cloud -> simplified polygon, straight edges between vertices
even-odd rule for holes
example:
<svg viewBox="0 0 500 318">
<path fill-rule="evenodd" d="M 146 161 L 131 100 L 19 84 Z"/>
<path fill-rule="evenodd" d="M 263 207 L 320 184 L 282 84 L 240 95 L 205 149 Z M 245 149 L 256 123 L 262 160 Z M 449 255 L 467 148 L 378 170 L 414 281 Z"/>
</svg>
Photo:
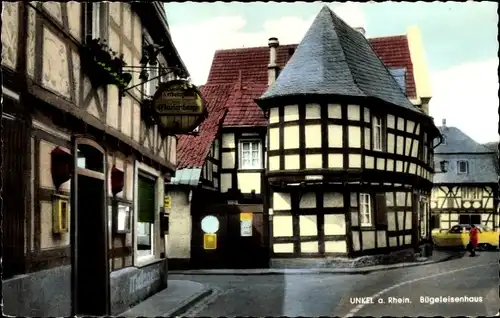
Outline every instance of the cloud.
<svg viewBox="0 0 500 318">
<path fill-rule="evenodd" d="M 498 107 L 499 103 L 498 94 L 499 85 L 497 72 L 499 63 L 498 57 L 486 60 L 461 64 L 448 69 L 431 73 L 431 79 L 433 94 L 430 104 L 430 115 L 434 117 L 437 125 L 441 125 L 442 119 L 446 118 L 446 124 L 460 129 L 478 142 L 483 143 L 498 140 Z"/>
<path fill-rule="evenodd" d="M 242 30 L 248 22 L 241 16 L 220 16 L 197 23 L 180 25 L 171 25 L 171 31 L 174 42 L 191 75 L 193 83 L 197 85 L 204 84 L 208 76 L 215 50 L 246 47 L 266 46 L 268 37 L 277 37 L 281 44 L 288 44 L 299 43 L 314 20 L 316 14 L 307 19 L 303 19 L 292 16 L 288 16 L 273 20 L 269 20 L 264 23 L 261 29 L 255 32 L 246 32 Z M 347 2 L 342 4 L 331 5 L 332 9 L 351 26 L 365 26 L 365 18 L 359 3 Z"/>
</svg>

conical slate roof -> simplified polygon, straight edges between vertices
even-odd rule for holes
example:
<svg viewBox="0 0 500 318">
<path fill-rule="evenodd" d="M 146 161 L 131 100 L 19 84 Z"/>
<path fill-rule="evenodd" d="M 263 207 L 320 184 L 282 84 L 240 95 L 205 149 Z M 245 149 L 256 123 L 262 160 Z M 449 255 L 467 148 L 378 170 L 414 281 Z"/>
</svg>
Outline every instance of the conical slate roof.
<svg viewBox="0 0 500 318">
<path fill-rule="evenodd" d="M 314 21 L 293 55 L 281 72 L 274 84 L 261 96 L 261 100 L 284 96 L 313 95 L 338 95 L 358 97 L 374 97 L 398 106 L 423 113 L 411 103 L 383 63 L 373 50 L 367 39 L 360 33 L 349 26 L 332 12 L 330 8 L 324 6 Z"/>
</svg>

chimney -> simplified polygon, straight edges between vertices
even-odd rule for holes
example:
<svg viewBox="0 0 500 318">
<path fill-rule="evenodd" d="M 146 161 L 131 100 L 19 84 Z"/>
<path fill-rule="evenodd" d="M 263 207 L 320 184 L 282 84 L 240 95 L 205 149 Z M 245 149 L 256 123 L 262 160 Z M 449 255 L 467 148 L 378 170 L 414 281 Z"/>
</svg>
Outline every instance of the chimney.
<svg viewBox="0 0 500 318">
<path fill-rule="evenodd" d="M 446 128 L 446 120 L 444 117 L 442 120 L 442 127 L 445 128 Z"/>
<path fill-rule="evenodd" d="M 270 49 L 270 56 L 268 68 L 268 86 L 270 86 L 274 83 L 276 79 L 278 74 L 277 55 L 277 47 L 279 46 L 279 42 L 277 38 L 275 37 L 271 37 L 268 41 L 268 45 Z"/>
<path fill-rule="evenodd" d="M 366 33 L 366 30 L 362 27 L 355 27 L 354 29 L 358 32 L 362 34 L 364 37 Z"/>
</svg>

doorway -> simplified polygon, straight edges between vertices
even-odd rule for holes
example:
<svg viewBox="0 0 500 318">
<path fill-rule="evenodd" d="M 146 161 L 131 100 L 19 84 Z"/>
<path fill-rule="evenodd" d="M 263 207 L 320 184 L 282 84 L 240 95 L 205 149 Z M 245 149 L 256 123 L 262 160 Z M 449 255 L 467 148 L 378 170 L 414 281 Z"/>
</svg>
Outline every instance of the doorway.
<svg viewBox="0 0 500 318">
<path fill-rule="evenodd" d="M 89 315 L 102 316 L 110 314 L 108 245 L 108 234 L 107 197 L 106 166 L 105 162 L 106 155 L 104 149 L 90 139 L 73 139 L 75 172 L 72 181 L 71 237 L 72 255 L 72 315 Z"/>
</svg>

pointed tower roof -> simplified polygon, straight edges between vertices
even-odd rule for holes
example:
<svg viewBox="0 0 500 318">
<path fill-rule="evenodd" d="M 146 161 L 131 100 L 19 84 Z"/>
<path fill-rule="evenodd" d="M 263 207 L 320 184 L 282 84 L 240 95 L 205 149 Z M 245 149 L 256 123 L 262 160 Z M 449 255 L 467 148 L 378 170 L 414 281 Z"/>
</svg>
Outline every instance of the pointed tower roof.
<svg viewBox="0 0 500 318">
<path fill-rule="evenodd" d="M 278 97 L 308 95 L 336 95 L 358 97 L 374 97 L 395 105 L 424 114 L 421 110 L 412 105 L 386 67 L 376 54 L 366 38 L 359 32 L 355 30 L 334 14 L 328 6 L 324 6 L 317 16 L 293 55 L 282 71 L 274 84 L 260 97 L 261 101 Z"/>
</svg>

